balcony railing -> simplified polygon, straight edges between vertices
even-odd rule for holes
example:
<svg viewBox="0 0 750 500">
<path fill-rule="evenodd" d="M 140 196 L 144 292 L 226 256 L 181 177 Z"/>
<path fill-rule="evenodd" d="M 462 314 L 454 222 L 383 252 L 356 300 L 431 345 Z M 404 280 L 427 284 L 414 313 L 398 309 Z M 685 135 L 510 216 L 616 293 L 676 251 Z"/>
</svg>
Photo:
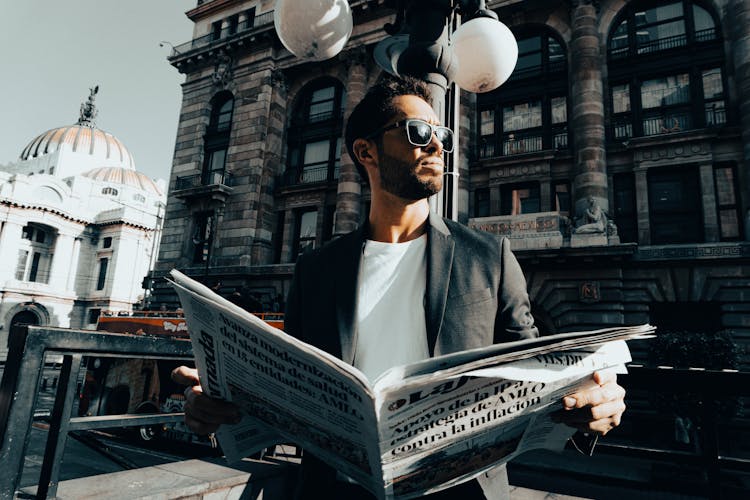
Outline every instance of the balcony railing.
<svg viewBox="0 0 750 500">
<path fill-rule="evenodd" d="M 320 183 L 337 180 L 339 176 L 340 166 L 337 164 L 334 168 L 332 177 L 329 180 L 329 165 L 326 163 L 322 165 L 310 166 L 305 166 L 302 171 L 292 170 L 288 170 L 278 177 L 277 184 L 280 187 L 288 187 L 300 185 Z"/>
<path fill-rule="evenodd" d="M 648 54 L 681 47 L 685 47 L 688 43 L 686 34 L 680 34 L 653 40 L 643 41 L 639 41 L 637 45 L 636 51 L 638 55 Z M 630 45 L 622 42 L 617 43 L 618 47 L 611 43 L 608 53 L 610 59 L 617 59 L 627 57 L 631 54 Z M 715 27 L 694 32 L 694 39 L 696 43 L 700 43 L 717 40 L 717 33 Z"/>
<path fill-rule="evenodd" d="M 194 39 L 188 42 L 179 45 L 173 48 L 170 57 L 180 56 L 197 49 L 208 47 L 216 43 L 222 42 L 241 35 L 253 30 L 273 24 L 273 11 L 272 11 L 256 16 L 235 27 L 227 27 L 218 32 L 211 33 Z"/>
<path fill-rule="evenodd" d="M 222 170 L 186 176 L 178 176 L 175 181 L 175 190 L 183 190 L 212 185 L 228 185 L 225 179 L 225 171 Z"/>
<path fill-rule="evenodd" d="M 516 132 L 505 135 L 501 146 L 495 143 L 495 136 L 487 136 L 482 138 L 477 149 L 477 155 L 479 159 L 491 158 L 501 156 L 510 156 L 519 154 L 532 153 L 542 151 L 546 149 L 563 150 L 568 148 L 568 132 L 560 127 L 552 130 L 551 136 L 547 136 L 546 141 L 544 133 L 539 131 L 527 132 Z M 547 147 L 544 142 L 551 143 Z"/>
<path fill-rule="evenodd" d="M 684 131 L 689 130 L 693 128 L 692 117 L 690 113 L 686 111 L 682 112 L 677 111 L 673 112 L 665 112 L 661 113 L 657 116 L 650 116 L 644 117 L 642 121 L 643 135 L 647 136 Z"/>
</svg>

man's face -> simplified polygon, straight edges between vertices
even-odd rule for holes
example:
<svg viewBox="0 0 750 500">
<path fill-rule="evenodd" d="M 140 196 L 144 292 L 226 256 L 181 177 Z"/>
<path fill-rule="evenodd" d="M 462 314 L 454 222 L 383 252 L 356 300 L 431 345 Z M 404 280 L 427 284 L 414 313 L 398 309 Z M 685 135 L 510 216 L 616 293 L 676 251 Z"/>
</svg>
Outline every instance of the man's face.
<svg viewBox="0 0 750 500">
<path fill-rule="evenodd" d="M 377 151 L 379 156 L 378 169 L 381 189 L 406 200 L 417 200 L 426 198 L 440 191 L 442 187 L 444 166 L 442 145 L 433 134 L 431 142 L 425 146 L 415 146 L 410 143 L 403 127 L 384 131 Z M 436 125 L 440 123 L 431 106 L 420 97 L 409 95 L 393 98 L 393 105 L 398 113 L 388 124 L 406 119 L 417 118 Z"/>
</svg>

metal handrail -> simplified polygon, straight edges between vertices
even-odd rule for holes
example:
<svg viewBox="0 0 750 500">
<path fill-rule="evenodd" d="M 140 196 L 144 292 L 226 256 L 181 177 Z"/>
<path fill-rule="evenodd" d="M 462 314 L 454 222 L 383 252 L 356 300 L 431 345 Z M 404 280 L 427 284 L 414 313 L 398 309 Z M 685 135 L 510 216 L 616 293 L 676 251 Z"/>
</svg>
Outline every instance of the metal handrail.
<svg viewBox="0 0 750 500">
<path fill-rule="evenodd" d="M 20 482 L 33 421 L 37 392 L 46 354 L 64 355 L 51 417 L 41 473 L 36 494 L 37 498 L 55 497 L 57 489 L 59 472 L 68 432 L 78 430 L 171 422 L 179 420 L 183 414 L 137 415 L 131 414 L 70 418 L 76 393 L 77 375 L 83 356 L 102 356 L 126 358 L 136 357 L 171 360 L 193 360 L 192 346 L 189 340 L 174 338 L 31 326 L 16 326 L 11 329 L 8 355 L 0 386 L 0 461 L 5 471 L 0 477 L 0 498 L 13 498 Z"/>
</svg>

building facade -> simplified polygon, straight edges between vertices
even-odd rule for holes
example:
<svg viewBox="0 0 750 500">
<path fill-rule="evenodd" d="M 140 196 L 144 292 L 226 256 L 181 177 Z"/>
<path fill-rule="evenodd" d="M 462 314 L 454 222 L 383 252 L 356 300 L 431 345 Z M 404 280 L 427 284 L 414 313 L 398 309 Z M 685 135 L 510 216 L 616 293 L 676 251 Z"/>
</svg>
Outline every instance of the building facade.
<svg viewBox="0 0 750 500">
<path fill-rule="evenodd" d="M 128 311 L 144 300 L 143 280 L 155 261 L 166 196 L 164 186 L 136 170 L 132 155 L 117 137 L 94 127 L 96 87 L 81 108 L 81 115 L 76 124 L 48 130 L 32 140 L 23 150 L 17 162 L 3 167 L 0 176 L 0 259 L 8 265 L 0 266 L 1 297 L 0 302 L 0 353 L 7 349 L 11 326 L 18 323 L 77 328 L 94 328 L 101 310 Z"/>
<path fill-rule="evenodd" d="M 657 341 L 631 343 L 634 360 L 659 365 L 746 369 L 750 366 L 750 20 L 750 0 L 591 1 L 503 0 L 487 2 L 518 39 L 519 59 L 513 75 L 500 89 L 484 94 L 459 93 L 455 124 L 462 142 L 458 149 L 458 219 L 467 225 L 508 237 L 527 277 L 534 318 L 544 334 L 623 324 L 654 323 L 664 335 Z M 159 259 L 150 279 L 154 301 L 177 307 L 176 296 L 163 278 L 174 266 L 253 310 L 282 309 L 297 255 L 356 228 L 368 213 L 369 193 L 342 147 L 344 118 L 383 72 L 373 61 L 374 46 L 386 36 L 382 27 L 395 18 L 395 1 L 351 1 L 355 29 L 344 51 L 332 60 L 313 63 L 299 61 L 282 47 L 274 30 L 272 0 L 202 0 L 186 14 L 195 24 L 193 39 L 175 48 L 168 61 L 186 77 Z M 661 399 L 636 392 L 618 436 L 622 445 L 659 449 L 696 449 L 695 424 Z M 722 427 L 730 454 L 748 455 L 747 420 L 742 417 Z M 621 470 L 643 470 L 669 484 L 674 478 L 666 467 L 641 468 L 622 464 Z"/>
<path fill-rule="evenodd" d="M 732 22 L 750 16 L 747 0 L 638 2 L 576 0 L 572 2 L 488 1 L 519 41 L 519 60 L 512 78 L 499 89 L 485 94 L 459 94 L 459 220 L 469 225 L 509 237 L 527 275 L 535 316 L 545 331 L 555 332 L 605 325 L 661 321 L 666 329 L 727 331 L 743 350 L 750 339 L 748 280 L 748 237 L 750 117 L 750 68 L 748 23 Z M 193 40 L 174 48 L 169 62 L 186 76 L 161 250 L 152 282 L 155 300 L 173 302 L 175 297 L 161 278 L 174 266 L 202 279 L 224 294 L 242 295 L 258 308 L 273 308 L 286 295 L 296 255 L 356 228 L 368 210 L 368 192 L 342 148 L 343 117 L 383 73 L 372 60 L 373 47 L 386 36 L 382 26 L 395 16 L 390 1 L 352 1 L 355 29 L 344 51 L 331 61 L 302 63 L 282 47 L 273 28 L 273 1 L 201 1 L 187 14 L 195 23 Z"/>
</svg>

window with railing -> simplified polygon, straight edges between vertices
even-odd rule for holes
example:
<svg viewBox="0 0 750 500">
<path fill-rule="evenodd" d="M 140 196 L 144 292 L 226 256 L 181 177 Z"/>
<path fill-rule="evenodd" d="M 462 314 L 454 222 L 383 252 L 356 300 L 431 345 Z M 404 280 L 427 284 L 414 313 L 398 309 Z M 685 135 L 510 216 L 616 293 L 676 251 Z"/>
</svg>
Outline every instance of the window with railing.
<svg viewBox="0 0 750 500">
<path fill-rule="evenodd" d="M 518 36 L 519 54 L 518 63 L 510 80 L 499 90 L 479 95 L 477 100 L 479 137 L 477 154 L 479 158 L 488 158 L 538 152 L 544 150 L 566 150 L 568 146 L 567 111 L 567 63 L 564 48 L 556 38 L 545 32 L 537 32 Z"/>
<path fill-rule="evenodd" d="M 624 141 L 632 137 L 647 136 L 685 131 L 697 128 L 719 126 L 726 123 L 725 98 L 722 67 L 724 58 L 716 22 L 710 12 L 689 0 L 665 2 L 635 2 L 624 9 L 609 36 L 608 47 L 610 86 L 610 124 L 609 135 L 612 140 Z"/>
<path fill-rule="evenodd" d="M 341 138 L 343 122 L 342 113 L 345 91 L 340 82 L 327 78 L 313 82 L 301 91 L 294 109 L 288 135 L 288 144 L 287 169 L 282 179 L 282 185 L 292 185 L 330 182 L 337 179 L 340 165 L 342 142 Z"/>
<path fill-rule="evenodd" d="M 204 139 L 204 161 L 201 176 L 201 185 L 207 185 L 223 184 L 226 172 L 226 165 L 233 113 L 234 99 L 231 93 L 226 91 L 218 93 L 211 101 L 211 115 Z"/>
</svg>

